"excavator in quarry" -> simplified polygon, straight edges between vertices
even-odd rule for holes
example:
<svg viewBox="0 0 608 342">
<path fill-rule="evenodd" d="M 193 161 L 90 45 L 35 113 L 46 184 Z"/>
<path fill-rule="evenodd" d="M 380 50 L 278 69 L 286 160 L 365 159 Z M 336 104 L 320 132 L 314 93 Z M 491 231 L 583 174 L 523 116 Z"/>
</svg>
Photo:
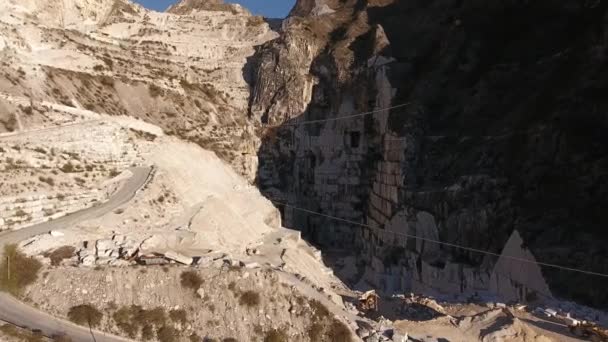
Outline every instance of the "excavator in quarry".
<svg viewBox="0 0 608 342">
<path fill-rule="evenodd" d="M 570 332 L 574 335 L 579 337 L 586 338 L 593 342 L 608 342 L 608 330 L 603 328 L 592 322 L 582 321 L 576 321 L 568 325 Z"/>
</svg>

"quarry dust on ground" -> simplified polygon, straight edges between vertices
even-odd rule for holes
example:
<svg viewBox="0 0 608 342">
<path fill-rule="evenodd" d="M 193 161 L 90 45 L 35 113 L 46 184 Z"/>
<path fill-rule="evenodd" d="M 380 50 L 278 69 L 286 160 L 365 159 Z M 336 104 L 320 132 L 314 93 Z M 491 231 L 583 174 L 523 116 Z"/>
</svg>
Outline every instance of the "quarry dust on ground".
<svg viewBox="0 0 608 342">
<path fill-rule="evenodd" d="M 433 1 L 428 4 L 390 0 L 299 0 L 286 20 L 254 16 L 245 7 L 216 0 L 181 0 L 164 12 L 154 12 L 127 0 L 0 0 L 0 341 L 75 341 L 92 342 L 157 341 L 470 342 L 608 341 L 605 282 L 608 272 L 602 230 L 606 172 L 602 122 L 603 100 L 584 96 L 604 86 L 594 75 L 601 75 L 602 35 L 582 23 L 600 20 L 588 13 L 608 13 L 600 1 L 573 5 L 488 1 L 483 10 L 470 2 Z M 593 48 L 564 46 L 535 21 L 523 26 L 536 33 L 522 36 L 511 21 L 486 22 L 475 18 L 499 18 L 498 13 L 545 13 L 549 7 L 557 15 L 546 25 L 562 31 L 564 18 L 581 14 L 587 19 L 572 22 Z M 582 76 L 562 88 L 546 88 L 553 74 Z M 510 40 L 503 57 L 485 53 Z M 567 108 L 583 108 L 576 126 Z M 499 98 L 521 106 L 509 109 Z M 519 55 L 538 48 L 539 56 Z M 575 70 L 574 60 L 590 67 Z"/>
</svg>

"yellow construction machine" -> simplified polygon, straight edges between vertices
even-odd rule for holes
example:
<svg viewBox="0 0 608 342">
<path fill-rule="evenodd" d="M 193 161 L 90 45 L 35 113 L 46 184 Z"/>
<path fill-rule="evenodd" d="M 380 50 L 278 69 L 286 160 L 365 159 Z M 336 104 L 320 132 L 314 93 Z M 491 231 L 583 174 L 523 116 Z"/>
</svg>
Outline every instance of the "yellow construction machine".
<svg viewBox="0 0 608 342">
<path fill-rule="evenodd" d="M 608 330 L 600 327 L 596 324 L 591 322 L 581 321 L 577 321 L 572 324 L 568 325 L 570 332 L 576 336 L 586 338 L 593 342 L 608 342 Z"/>
</svg>

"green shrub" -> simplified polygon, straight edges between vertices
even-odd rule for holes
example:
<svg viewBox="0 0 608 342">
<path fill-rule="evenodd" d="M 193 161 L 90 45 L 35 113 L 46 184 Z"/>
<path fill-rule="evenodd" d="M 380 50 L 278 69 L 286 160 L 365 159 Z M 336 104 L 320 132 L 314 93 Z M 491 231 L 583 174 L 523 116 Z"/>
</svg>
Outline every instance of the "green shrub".
<svg viewBox="0 0 608 342">
<path fill-rule="evenodd" d="M 153 327 L 150 325 L 145 325 L 142 329 L 141 336 L 142 340 L 147 341 L 151 340 L 154 338 L 154 334 Z"/>
<path fill-rule="evenodd" d="M 172 342 L 177 341 L 179 336 L 177 330 L 171 327 L 166 326 L 162 326 L 157 332 L 157 337 L 160 342 Z"/>
<path fill-rule="evenodd" d="M 149 93 L 151 97 L 155 98 L 160 96 L 164 94 L 164 93 L 163 89 L 158 86 L 154 84 L 150 84 L 148 87 Z"/>
<path fill-rule="evenodd" d="M 260 16 L 252 16 L 248 18 L 247 25 L 251 27 L 253 27 L 261 25 L 265 23 L 264 17 Z"/>
<path fill-rule="evenodd" d="M 109 76 L 102 76 L 100 80 L 101 84 L 108 87 L 114 87 L 115 82 L 113 78 Z"/>
<path fill-rule="evenodd" d="M 58 334 L 51 336 L 51 340 L 54 342 L 72 342 L 72 339 L 69 337 L 63 334 Z"/>
<path fill-rule="evenodd" d="M 75 306 L 71 308 L 68 312 L 68 318 L 73 322 L 80 325 L 94 327 L 98 326 L 101 322 L 103 315 L 102 313 L 90 304 L 82 304 L 84 305 Z"/>
<path fill-rule="evenodd" d="M 141 330 L 142 336 L 152 333 L 152 327 L 163 327 L 166 323 L 166 317 L 164 309 L 160 307 L 148 310 L 144 309 L 140 306 L 133 305 L 128 307 L 123 307 L 115 312 L 112 317 L 117 327 L 124 332 L 131 338 L 136 338 Z M 148 329 L 147 326 L 151 326 Z"/>
<path fill-rule="evenodd" d="M 185 271 L 180 275 L 181 283 L 182 287 L 196 291 L 200 288 L 204 281 L 203 280 L 197 272 L 193 271 Z"/>
<path fill-rule="evenodd" d="M 8 324 L 0 325 L 0 331 L 7 336 L 13 338 L 17 341 L 30 342 L 43 342 L 43 336 L 39 333 L 32 332 L 27 330 L 18 328 L 15 326 Z"/>
<path fill-rule="evenodd" d="M 349 342 L 353 341 L 351 332 L 349 328 L 341 321 L 334 319 L 332 323 L 329 328 L 328 336 L 332 342 Z"/>
<path fill-rule="evenodd" d="M 281 330 L 274 329 L 268 332 L 267 332 L 265 337 L 264 338 L 264 342 L 288 342 L 289 340 L 287 334 L 282 330 Z"/>
<path fill-rule="evenodd" d="M 349 342 L 353 341 L 353 336 L 348 326 L 341 321 L 330 317 L 331 315 L 328 309 L 322 303 L 317 300 L 310 300 L 309 304 L 312 311 L 312 322 L 308 329 L 308 337 L 311 342 L 323 342 L 327 341 L 338 342 Z"/>
<path fill-rule="evenodd" d="M 75 250 L 75 248 L 71 246 L 63 246 L 49 253 L 45 253 L 44 256 L 50 258 L 52 267 L 53 266 L 58 266 L 64 259 L 68 259 L 74 256 Z"/>
<path fill-rule="evenodd" d="M 40 176 L 39 179 L 42 182 L 47 184 L 51 186 L 54 186 L 55 184 L 55 182 L 53 178 L 51 177 L 46 177 Z"/>
<path fill-rule="evenodd" d="M 242 305 L 250 307 L 256 306 L 260 304 L 261 300 L 259 293 L 249 290 L 242 293 L 239 300 L 239 304 Z"/>
<path fill-rule="evenodd" d="M 34 258 L 27 256 L 18 250 L 17 245 L 12 244 L 4 246 L 4 252 L 1 265 L 0 263 L 0 289 L 8 292 L 16 296 L 20 295 L 22 290 L 26 288 L 29 285 L 36 281 L 39 272 L 42 267 L 42 264 Z"/>
<path fill-rule="evenodd" d="M 67 173 L 71 173 L 76 171 L 74 167 L 71 163 L 66 163 L 60 168 L 62 172 Z"/>
<path fill-rule="evenodd" d="M 135 338 L 139 332 L 139 328 L 133 321 L 132 315 L 132 311 L 130 307 L 124 307 L 114 312 L 112 317 L 117 327 L 131 338 Z"/>
<path fill-rule="evenodd" d="M 31 115 L 33 112 L 33 110 L 31 106 L 25 106 L 27 107 L 23 107 L 23 112 L 28 115 Z"/>
<path fill-rule="evenodd" d="M 172 310 L 169 312 L 169 316 L 172 321 L 177 323 L 181 323 L 183 325 L 187 323 L 188 321 L 187 316 L 187 312 L 183 309 L 174 309 L 176 310 Z"/>
<path fill-rule="evenodd" d="M 326 306 L 324 305 L 319 301 L 315 299 L 314 299 L 309 302 L 309 304 L 313 312 L 313 320 L 316 321 L 321 321 L 326 320 L 326 318 L 330 316 L 330 313 Z"/>
<path fill-rule="evenodd" d="M 20 217 L 24 217 L 29 215 L 24 211 L 22 209 L 18 209 L 15 214 L 15 216 Z"/>
</svg>

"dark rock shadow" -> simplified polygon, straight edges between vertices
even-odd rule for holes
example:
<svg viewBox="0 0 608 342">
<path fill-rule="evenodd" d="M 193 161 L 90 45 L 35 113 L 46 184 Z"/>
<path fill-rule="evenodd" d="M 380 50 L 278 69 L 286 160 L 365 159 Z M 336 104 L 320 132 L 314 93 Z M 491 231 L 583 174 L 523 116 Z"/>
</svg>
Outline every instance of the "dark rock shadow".
<svg viewBox="0 0 608 342">
<path fill-rule="evenodd" d="M 399 204 L 430 213 L 436 218 L 440 240 L 477 249 L 499 252 L 515 227 L 536 258 L 545 262 L 608 273 L 607 234 L 608 176 L 608 98 L 604 95 L 608 87 L 608 34 L 603 19 L 608 10 L 608 3 L 589 1 L 488 1 L 481 3 L 461 1 L 427 1 L 417 0 L 367 8 L 370 26 L 380 24 L 392 46 L 385 52 L 392 55 L 390 81 L 396 87 L 395 104 L 414 100 L 416 109 L 409 112 L 391 111 L 387 122 L 391 131 L 411 139 L 406 154 Z M 301 230 L 304 238 L 324 252 L 329 263 L 340 273 L 332 259 L 340 253 L 360 256 L 370 262 L 372 257 L 398 265 L 387 257 L 390 243 L 381 244 L 374 235 L 365 241 L 360 227 L 351 224 L 349 233 L 336 229 L 339 224 L 305 212 L 291 212 L 283 207 L 285 202 L 317 213 L 339 217 L 340 213 L 324 211 L 315 187 L 333 187 L 337 184 L 319 184 L 315 168 L 324 163 L 323 154 L 312 148 L 304 152 L 291 149 L 296 143 L 291 125 L 303 120 L 325 119 L 337 110 L 343 97 L 356 97 L 356 103 L 370 103 L 376 92 L 370 84 L 361 82 L 361 93 L 335 82 L 328 48 L 313 63 L 312 74 L 315 65 L 324 64 L 327 74 L 315 74 L 319 79 L 313 90 L 313 100 L 303 112 L 264 135 L 258 152 L 259 164 L 256 181 L 262 193 L 280 208 L 287 227 Z M 553 294 L 596 306 L 608 306 L 608 279 L 542 268 Z M 361 164 L 358 186 L 348 187 L 348 194 L 360 199 L 360 205 L 353 210 L 364 224 L 370 211 L 371 182 L 375 176 L 375 162 L 384 161 L 378 135 L 371 130 L 360 135 L 370 147 Z M 442 247 L 439 253 L 446 260 L 469 266 L 480 266 L 487 260 L 482 254 Z M 252 88 L 251 106 L 262 85 L 256 83 L 255 66 L 268 43 L 249 59 L 243 72 Z M 353 44 L 357 66 L 364 66 L 372 34 L 365 34 Z M 318 123 L 303 128 L 307 138 L 316 138 L 322 129 Z M 332 146 L 338 153 L 349 154 L 348 149 L 342 146 Z M 346 31 L 339 28 L 331 37 L 338 40 Z M 452 185 L 462 187 L 460 192 L 445 191 Z M 342 277 L 351 286 L 356 279 Z"/>
</svg>

